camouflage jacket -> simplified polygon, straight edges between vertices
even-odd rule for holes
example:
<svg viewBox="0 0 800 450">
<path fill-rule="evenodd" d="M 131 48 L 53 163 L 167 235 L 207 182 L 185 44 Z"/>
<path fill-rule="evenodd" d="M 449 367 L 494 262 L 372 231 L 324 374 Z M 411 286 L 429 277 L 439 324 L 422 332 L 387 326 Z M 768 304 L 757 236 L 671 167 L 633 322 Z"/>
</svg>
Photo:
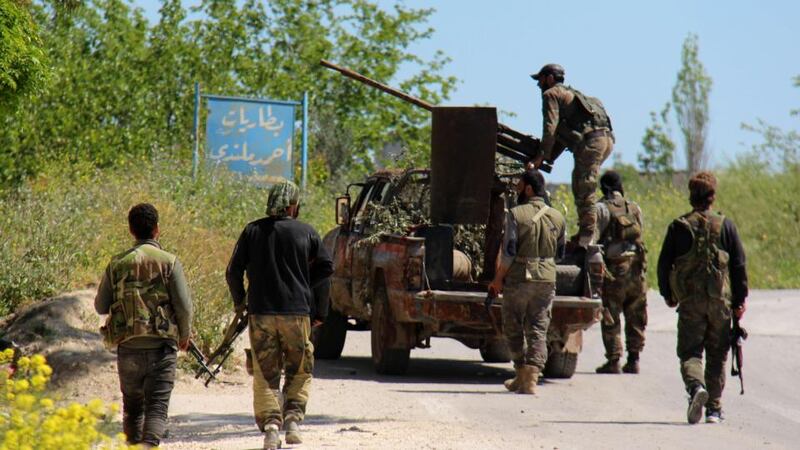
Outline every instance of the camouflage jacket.
<svg viewBox="0 0 800 450">
<path fill-rule="evenodd" d="M 597 215 L 596 241 L 605 246 L 604 253 L 606 257 L 614 258 L 628 254 L 633 254 L 638 252 L 639 248 L 634 242 L 626 241 L 616 240 L 608 236 L 610 229 L 612 218 L 612 214 L 608 206 L 608 202 L 625 202 L 630 210 L 630 214 L 634 217 L 639 228 L 643 233 L 644 227 L 641 208 L 634 202 L 626 199 L 620 192 L 614 191 L 611 195 L 605 197 L 595 204 Z"/>
<path fill-rule="evenodd" d="M 120 345 L 129 348 L 157 348 L 166 344 L 176 347 L 176 339 L 187 339 L 191 334 L 192 303 L 181 264 L 174 256 L 162 250 L 160 244 L 154 240 L 140 240 L 129 250 L 112 258 L 101 281 L 95 301 L 95 309 L 100 314 L 109 314 L 106 329 L 118 321 L 118 329 L 116 339 L 121 340 Z M 124 301 L 133 290 L 136 298 L 130 299 L 136 306 L 126 305 Z M 124 327 L 123 319 L 131 322 Z M 116 311 L 124 307 L 125 311 Z"/>
<path fill-rule="evenodd" d="M 573 147 L 582 141 L 585 134 L 596 129 L 611 129 L 610 121 L 599 101 L 594 98 L 588 98 L 599 105 L 597 109 L 602 111 L 600 120 L 604 124 L 594 124 L 591 114 L 587 113 L 586 96 L 572 88 L 559 83 L 542 93 L 542 103 L 543 129 L 540 147 L 545 161 L 553 161 L 553 157 L 566 147 Z"/>
</svg>

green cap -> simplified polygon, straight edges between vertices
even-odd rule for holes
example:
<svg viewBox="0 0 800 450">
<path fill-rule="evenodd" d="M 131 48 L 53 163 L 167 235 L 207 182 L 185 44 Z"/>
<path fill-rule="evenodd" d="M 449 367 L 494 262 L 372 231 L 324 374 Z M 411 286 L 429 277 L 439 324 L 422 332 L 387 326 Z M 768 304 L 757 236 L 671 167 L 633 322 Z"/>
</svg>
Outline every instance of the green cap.
<svg viewBox="0 0 800 450">
<path fill-rule="evenodd" d="M 269 191 L 268 202 L 266 213 L 269 216 L 277 216 L 282 217 L 287 215 L 286 209 L 291 205 L 299 204 L 300 196 L 300 190 L 295 184 L 287 180 L 285 180 L 272 185 Z"/>
</svg>

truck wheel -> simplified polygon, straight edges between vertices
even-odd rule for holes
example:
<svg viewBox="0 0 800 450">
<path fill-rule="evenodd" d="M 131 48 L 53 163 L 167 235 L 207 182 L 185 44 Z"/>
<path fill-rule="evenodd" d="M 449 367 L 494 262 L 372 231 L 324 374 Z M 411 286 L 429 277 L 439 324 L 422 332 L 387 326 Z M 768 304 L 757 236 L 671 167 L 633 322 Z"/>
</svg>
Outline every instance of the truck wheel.
<svg viewBox="0 0 800 450">
<path fill-rule="evenodd" d="M 581 268 L 573 265 L 556 265 L 556 295 L 573 296 L 579 296 L 583 295 L 583 280 Z"/>
<path fill-rule="evenodd" d="M 561 350 L 555 352 L 549 353 L 543 373 L 546 378 L 556 378 L 567 379 L 573 376 L 577 367 L 578 353 Z"/>
<path fill-rule="evenodd" d="M 340 357 L 345 343 L 347 328 L 347 317 L 330 308 L 329 314 L 323 324 L 313 329 L 311 338 L 314 346 L 314 357 L 317 359 L 327 359 L 334 360 Z"/>
<path fill-rule="evenodd" d="M 510 351 L 506 342 L 504 339 L 494 340 L 488 341 L 480 347 L 480 354 L 483 360 L 488 363 L 505 363 L 510 361 L 511 359 Z"/>
<path fill-rule="evenodd" d="M 384 286 L 378 285 L 375 290 L 375 295 L 372 306 L 371 329 L 371 352 L 374 367 L 377 373 L 389 375 L 401 375 L 406 373 L 408 367 L 410 355 L 410 348 L 394 348 L 397 324 L 394 322 L 388 302 L 388 296 Z"/>
</svg>

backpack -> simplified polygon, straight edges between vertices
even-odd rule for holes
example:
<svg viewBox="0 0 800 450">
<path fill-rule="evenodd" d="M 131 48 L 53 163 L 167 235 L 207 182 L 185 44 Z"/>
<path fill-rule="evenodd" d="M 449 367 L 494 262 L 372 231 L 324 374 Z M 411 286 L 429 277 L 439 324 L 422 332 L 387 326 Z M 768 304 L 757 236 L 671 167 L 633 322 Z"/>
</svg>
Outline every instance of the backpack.
<svg viewBox="0 0 800 450">
<path fill-rule="evenodd" d="M 574 94 L 576 106 L 573 116 L 566 119 L 571 129 L 580 133 L 584 133 L 588 130 L 606 128 L 610 131 L 614 131 L 610 119 L 601 101 L 595 97 L 588 96 L 570 86 L 564 86 L 566 89 Z"/>
<path fill-rule="evenodd" d="M 607 243 L 614 242 L 625 241 L 640 245 L 642 242 L 642 229 L 634 213 L 630 202 L 621 198 L 620 199 L 604 200 L 610 214 L 610 221 L 608 227 L 605 232 L 603 241 Z"/>
</svg>

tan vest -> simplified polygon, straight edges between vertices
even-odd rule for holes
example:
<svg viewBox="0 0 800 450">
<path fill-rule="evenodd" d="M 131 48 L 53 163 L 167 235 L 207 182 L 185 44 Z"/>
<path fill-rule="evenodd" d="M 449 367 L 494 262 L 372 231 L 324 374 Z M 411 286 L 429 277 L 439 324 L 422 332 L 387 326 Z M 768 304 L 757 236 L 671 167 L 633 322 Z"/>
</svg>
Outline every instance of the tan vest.
<svg viewBox="0 0 800 450">
<path fill-rule="evenodd" d="M 177 321 L 169 296 L 168 281 L 176 261 L 176 257 L 149 243 L 144 243 L 136 246 L 124 253 L 113 258 L 109 266 L 109 274 L 114 296 L 105 325 L 101 329 L 107 347 L 113 347 L 135 337 L 152 337 L 173 339 L 177 342 L 179 335 Z"/>
<path fill-rule="evenodd" d="M 512 282 L 532 281 L 537 282 L 556 282 L 556 269 L 555 258 L 557 249 L 558 239 L 565 226 L 564 218 L 558 211 L 546 205 L 542 200 L 537 198 L 525 204 L 519 205 L 510 210 L 517 223 L 517 255 L 507 275 L 507 279 Z"/>
</svg>

